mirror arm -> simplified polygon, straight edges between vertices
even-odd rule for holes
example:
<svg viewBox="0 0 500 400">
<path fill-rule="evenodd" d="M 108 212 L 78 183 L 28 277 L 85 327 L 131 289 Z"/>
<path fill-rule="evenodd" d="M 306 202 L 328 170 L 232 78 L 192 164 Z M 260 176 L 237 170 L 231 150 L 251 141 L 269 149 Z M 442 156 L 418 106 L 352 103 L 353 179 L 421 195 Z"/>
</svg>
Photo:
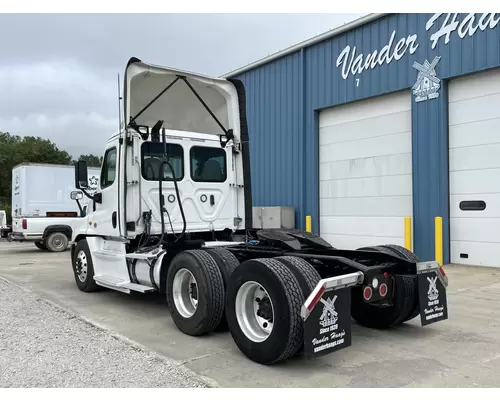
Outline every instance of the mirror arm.
<svg viewBox="0 0 500 400">
<path fill-rule="evenodd" d="M 80 187 L 80 189 L 83 193 L 86 196 L 91 200 L 92 200 L 96 203 L 102 204 L 102 195 L 101 193 L 97 193 L 93 195 L 90 195 L 86 190 L 86 189 Z"/>
<path fill-rule="evenodd" d="M 80 216 L 84 217 L 83 216 L 83 209 L 78 199 L 75 200 L 78 206 L 80 212 Z"/>
</svg>

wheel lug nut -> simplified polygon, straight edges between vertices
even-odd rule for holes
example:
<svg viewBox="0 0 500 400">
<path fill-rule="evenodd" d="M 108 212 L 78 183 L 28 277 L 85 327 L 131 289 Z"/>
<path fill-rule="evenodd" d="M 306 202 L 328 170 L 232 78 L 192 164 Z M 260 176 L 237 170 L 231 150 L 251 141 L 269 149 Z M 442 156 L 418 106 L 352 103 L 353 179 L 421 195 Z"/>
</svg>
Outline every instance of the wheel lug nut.
<svg viewBox="0 0 500 400">
<path fill-rule="evenodd" d="M 258 304 L 261 300 L 260 298 L 256 298 L 255 300 Z"/>
</svg>

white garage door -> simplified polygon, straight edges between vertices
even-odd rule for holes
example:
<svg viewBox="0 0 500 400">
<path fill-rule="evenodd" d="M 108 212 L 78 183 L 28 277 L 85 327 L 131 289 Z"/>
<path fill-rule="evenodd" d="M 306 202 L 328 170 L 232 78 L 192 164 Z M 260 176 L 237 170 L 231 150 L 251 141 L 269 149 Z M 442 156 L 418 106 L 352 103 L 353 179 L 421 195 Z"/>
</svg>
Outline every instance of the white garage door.
<svg viewBox="0 0 500 400">
<path fill-rule="evenodd" d="M 383 244 L 404 244 L 404 216 L 412 216 L 411 106 L 411 93 L 406 91 L 340 106 L 322 111 L 319 120 L 320 166 L 319 170 L 320 184 L 320 232 L 322 237 L 336 247 L 348 249 L 354 249 L 364 246 Z"/>
<path fill-rule="evenodd" d="M 500 71 L 496 70 L 457 79 L 450 82 L 449 90 L 450 204 L 450 238 L 451 262 L 456 263 L 500 267 Z"/>
</svg>

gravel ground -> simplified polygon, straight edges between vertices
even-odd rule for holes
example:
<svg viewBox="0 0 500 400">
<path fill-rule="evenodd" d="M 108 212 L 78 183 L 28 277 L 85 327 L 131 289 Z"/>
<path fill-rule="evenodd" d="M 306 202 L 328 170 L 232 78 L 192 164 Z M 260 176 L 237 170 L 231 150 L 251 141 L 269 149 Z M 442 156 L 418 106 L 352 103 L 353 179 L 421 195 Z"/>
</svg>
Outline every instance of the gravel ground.
<svg viewBox="0 0 500 400">
<path fill-rule="evenodd" d="M 208 387 L 208 383 L 186 368 L 179 366 L 174 360 L 169 360 L 134 346 L 38 298 L 33 294 L 0 279 L 0 387 Z"/>
</svg>

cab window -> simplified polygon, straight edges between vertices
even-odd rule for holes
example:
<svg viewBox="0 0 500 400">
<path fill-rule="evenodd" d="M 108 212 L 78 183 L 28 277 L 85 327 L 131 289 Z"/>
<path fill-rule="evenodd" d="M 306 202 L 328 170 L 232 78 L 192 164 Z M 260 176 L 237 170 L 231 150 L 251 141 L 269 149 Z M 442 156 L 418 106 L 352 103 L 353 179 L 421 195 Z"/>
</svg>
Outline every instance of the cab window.
<svg viewBox="0 0 500 400">
<path fill-rule="evenodd" d="M 103 162 L 101 173 L 101 188 L 105 188 L 110 186 L 114 183 L 116 176 L 116 169 L 117 151 L 115 147 L 107 150 L 104 157 Z"/>
<path fill-rule="evenodd" d="M 142 176 L 145 180 L 152 181 L 159 181 L 160 169 L 164 156 L 172 167 L 171 169 L 168 164 L 164 164 L 163 169 L 163 181 L 173 181 L 173 179 L 172 168 L 174 173 L 176 181 L 181 181 L 184 176 L 184 159 L 182 146 L 170 143 L 166 145 L 166 151 L 163 143 L 151 142 L 146 142 L 141 145 L 142 166 L 141 171 Z"/>
<path fill-rule="evenodd" d="M 190 149 L 191 179 L 197 182 L 206 182 L 221 183 L 226 181 L 227 177 L 227 165 L 226 167 L 227 160 L 226 151 L 221 148 L 195 146 Z"/>
</svg>

